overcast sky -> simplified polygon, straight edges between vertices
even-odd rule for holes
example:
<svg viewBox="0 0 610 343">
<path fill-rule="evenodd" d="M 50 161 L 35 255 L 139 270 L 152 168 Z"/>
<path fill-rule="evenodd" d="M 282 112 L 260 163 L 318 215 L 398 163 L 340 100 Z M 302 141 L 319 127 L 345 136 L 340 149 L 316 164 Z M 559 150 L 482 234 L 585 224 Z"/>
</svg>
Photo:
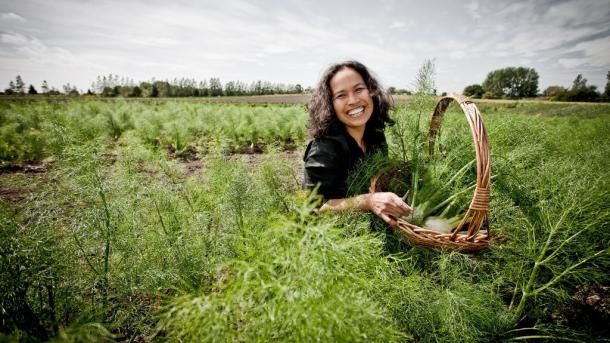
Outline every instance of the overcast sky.
<svg viewBox="0 0 610 343">
<path fill-rule="evenodd" d="M 314 86 L 326 65 L 339 61 L 353 58 L 364 63 L 378 76 L 386 87 L 412 88 L 415 73 L 425 59 L 434 59 L 437 73 L 436 80 L 438 92 L 461 92 L 466 85 L 482 82 L 489 71 L 509 66 L 534 67 L 540 75 L 540 91 L 550 85 L 570 86 L 577 74 L 582 73 L 590 82 L 603 90 L 610 67 L 610 0 L 470 1 L 311 1 L 297 0 L 257 1 L 227 0 L 219 1 L 53 0 L 0 0 L 0 87 L 4 88 L 18 74 L 38 88 L 44 79 L 57 88 L 68 82 L 86 90 L 98 75 L 117 74 L 137 81 L 186 77 L 199 80 L 220 77 L 221 81 L 238 80 L 250 82 L 256 79 Z"/>
</svg>

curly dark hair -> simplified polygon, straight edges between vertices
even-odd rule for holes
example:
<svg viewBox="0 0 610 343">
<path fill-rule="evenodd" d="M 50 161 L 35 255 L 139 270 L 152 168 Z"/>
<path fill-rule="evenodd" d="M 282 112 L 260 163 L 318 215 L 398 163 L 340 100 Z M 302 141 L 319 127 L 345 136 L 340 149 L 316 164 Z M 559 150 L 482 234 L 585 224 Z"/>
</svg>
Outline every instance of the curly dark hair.
<svg viewBox="0 0 610 343">
<path fill-rule="evenodd" d="M 383 131 L 386 125 L 393 125 L 394 121 L 389 118 L 389 111 L 393 105 L 392 100 L 377 80 L 364 65 L 356 61 L 347 61 L 331 65 L 323 74 L 308 104 L 309 119 L 307 127 L 310 138 L 319 138 L 326 135 L 336 133 L 344 126 L 337 117 L 334 108 L 330 85 L 330 80 L 340 71 L 345 68 L 350 68 L 359 73 L 367 86 L 373 100 L 374 108 L 373 112 L 365 127 L 365 140 L 369 133 Z"/>
</svg>

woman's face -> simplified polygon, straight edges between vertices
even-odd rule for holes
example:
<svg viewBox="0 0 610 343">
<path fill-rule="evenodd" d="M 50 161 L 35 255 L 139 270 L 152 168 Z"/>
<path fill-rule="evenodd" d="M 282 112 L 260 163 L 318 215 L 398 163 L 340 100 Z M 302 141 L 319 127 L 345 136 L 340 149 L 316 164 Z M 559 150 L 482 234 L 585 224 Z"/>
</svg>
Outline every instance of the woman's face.
<svg viewBox="0 0 610 343">
<path fill-rule="evenodd" d="M 333 107 L 338 118 L 347 128 L 358 129 L 363 129 L 370 118 L 374 109 L 373 100 L 365 83 L 361 75 L 353 69 L 346 67 L 337 72 L 330 80 L 330 86 L 333 102 Z"/>
</svg>

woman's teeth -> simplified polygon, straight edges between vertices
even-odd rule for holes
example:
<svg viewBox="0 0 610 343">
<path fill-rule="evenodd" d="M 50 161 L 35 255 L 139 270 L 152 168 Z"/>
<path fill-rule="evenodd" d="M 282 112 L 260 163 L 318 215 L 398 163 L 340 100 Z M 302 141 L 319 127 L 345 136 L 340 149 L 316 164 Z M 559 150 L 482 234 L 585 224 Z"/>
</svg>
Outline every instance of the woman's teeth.
<svg viewBox="0 0 610 343">
<path fill-rule="evenodd" d="M 361 107 L 354 109 L 348 112 L 348 115 L 352 117 L 358 116 L 364 112 L 364 107 Z"/>
</svg>

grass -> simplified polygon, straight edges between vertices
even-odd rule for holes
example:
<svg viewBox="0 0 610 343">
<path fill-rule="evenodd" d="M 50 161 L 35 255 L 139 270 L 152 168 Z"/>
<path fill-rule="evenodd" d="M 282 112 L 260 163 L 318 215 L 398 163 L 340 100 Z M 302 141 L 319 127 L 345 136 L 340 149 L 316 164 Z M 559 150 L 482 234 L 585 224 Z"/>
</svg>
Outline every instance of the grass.
<svg viewBox="0 0 610 343">
<path fill-rule="evenodd" d="M 490 139 L 493 171 L 491 214 L 492 247 L 475 256 L 426 250 L 401 241 L 370 214 L 349 213 L 339 216 L 314 216 L 310 196 L 300 191 L 300 161 L 287 159 L 282 150 L 305 147 L 305 112 L 302 106 L 270 105 L 112 102 L 78 101 L 0 104 L 1 197 L 0 340 L 249 341 L 478 341 L 521 340 L 533 337 L 593 341 L 610 335 L 592 319 L 585 323 L 573 321 L 574 293 L 591 285 L 608 285 L 609 241 L 610 107 L 601 105 L 573 108 L 573 115 L 555 104 L 520 102 L 480 103 Z M 445 115 L 440 143 L 449 156 L 434 168 L 435 178 L 445 182 L 474 158 L 469 130 L 460 109 L 452 106 Z M 392 114 L 399 124 L 388 131 L 391 160 L 382 160 L 353 180 L 354 192 L 366 189 L 369 177 L 386 164 L 413 158 L 413 145 L 426 143 L 407 134 L 416 126 L 417 104 L 400 105 Z M 47 173 L 28 174 L 23 165 L 43 162 Z M 253 163 L 229 153 L 263 151 Z M 455 184 L 466 184 L 475 177 L 469 168 Z M 424 138 L 428 113 L 422 112 L 419 130 Z M 193 159 L 200 163 L 196 174 L 187 167 Z M 469 202 L 468 193 L 457 202 Z M 420 188 L 418 197 L 425 196 L 425 188 Z"/>
</svg>

